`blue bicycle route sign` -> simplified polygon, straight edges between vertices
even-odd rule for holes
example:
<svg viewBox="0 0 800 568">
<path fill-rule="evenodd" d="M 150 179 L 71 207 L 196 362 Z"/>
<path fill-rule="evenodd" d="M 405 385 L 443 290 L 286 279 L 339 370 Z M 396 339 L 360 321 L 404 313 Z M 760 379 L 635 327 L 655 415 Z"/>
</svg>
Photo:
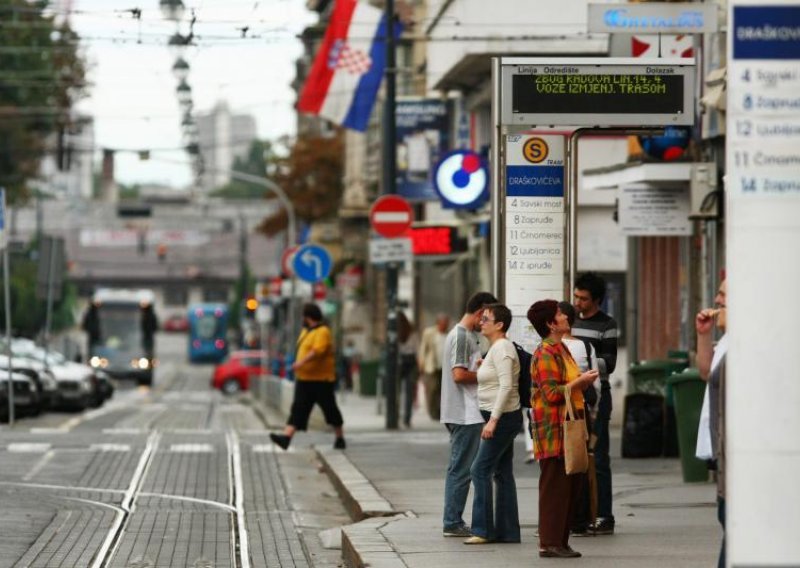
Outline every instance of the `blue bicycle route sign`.
<svg viewBox="0 0 800 568">
<path fill-rule="evenodd" d="M 309 244 L 303 246 L 294 254 L 293 267 L 296 276 L 302 280 L 313 283 L 325 279 L 330 273 L 332 266 L 332 260 L 330 255 L 325 248 L 317 245 Z"/>
</svg>

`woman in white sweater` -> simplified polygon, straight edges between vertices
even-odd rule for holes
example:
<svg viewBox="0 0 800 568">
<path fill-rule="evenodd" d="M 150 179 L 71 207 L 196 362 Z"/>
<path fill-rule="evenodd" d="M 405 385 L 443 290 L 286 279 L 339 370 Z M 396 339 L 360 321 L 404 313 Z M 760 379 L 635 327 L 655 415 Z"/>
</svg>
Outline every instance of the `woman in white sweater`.
<svg viewBox="0 0 800 568">
<path fill-rule="evenodd" d="M 477 371 L 479 407 L 486 423 L 482 431 L 479 449 L 471 468 L 471 476 L 474 489 L 471 535 L 464 544 L 483 544 L 491 542 L 520 543 L 520 531 L 516 487 L 513 472 L 513 440 L 522 428 L 518 383 L 520 372 L 520 365 L 514 344 L 505 337 L 512 319 L 511 311 L 503 304 L 493 304 L 485 307 L 481 321 L 481 332 L 489 341 L 491 346 Z M 493 498 L 493 480 L 496 487 L 496 504 Z"/>
</svg>

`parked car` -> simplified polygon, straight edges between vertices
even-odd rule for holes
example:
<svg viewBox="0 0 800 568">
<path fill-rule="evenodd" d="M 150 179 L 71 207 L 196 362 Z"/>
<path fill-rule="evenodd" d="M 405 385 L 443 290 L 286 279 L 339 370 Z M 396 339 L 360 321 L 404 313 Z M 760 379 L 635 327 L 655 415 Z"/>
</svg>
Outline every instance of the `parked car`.
<svg viewBox="0 0 800 568">
<path fill-rule="evenodd" d="M 12 358 L 12 372 L 22 374 L 31 379 L 37 392 L 38 408 L 33 409 L 34 414 L 47 410 L 53 407 L 58 396 L 58 384 L 51 372 L 40 362 L 21 357 Z M 7 375 L 9 366 L 7 356 L 0 354 L 0 373 L 4 373 Z"/>
<path fill-rule="evenodd" d="M 28 376 L 18 373 L 12 372 L 11 377 L 13 384 L 13 392 L 15 416 L 34 416 L 41 412 L 41 404 L 36 387 L 33 382 Z M 6 405 L 8 405 L 9 381 L 8 372 L 0 373 L 0 391 L 3 393 Z"/>
<path fill-rule="evenodd" d="M 227 359 L 215 367 L 211 384 L 212 388 L 221 390 L 224 394 L 233 394 L 250 389 L 251 378 L 259 376 L 265 372 L 262 363 L 265 352 L 256 350 L 233 351 Z"/>
<path fill-rule="evenodd" d="M 54 408 L 66 410 L 83 410 L 90 406 L 99 406 L 104 400 L 101 395 L 94 369 L 86 365 L 69 361 L 60 353 L 53 351 L 46 351 L 28 339 L 13 339 L 12 344 L 12 350 L 14 358 L 20 357 L 36 361 L 47 367 L 52 373 L 58 385 L 58 395 L 55 400 Z"/>
<path fill-rule="evenodd" d="M 162 330 L 168 332 L 186 332 L 189 328 L 189 323 L 186 315 L 179 314 L 175 314 L 168 317 L 162 324 Z"/>
</svg>

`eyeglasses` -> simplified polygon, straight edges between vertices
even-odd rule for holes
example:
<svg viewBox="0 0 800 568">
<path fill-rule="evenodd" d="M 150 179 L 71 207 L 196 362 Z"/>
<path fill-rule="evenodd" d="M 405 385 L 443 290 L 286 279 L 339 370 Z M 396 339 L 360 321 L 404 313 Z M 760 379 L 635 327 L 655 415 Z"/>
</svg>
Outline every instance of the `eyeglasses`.
<svg viewBox="0 0 800 568">
<path fill-rule="evenodd" d="M 484 316 L 481 316 L 480 321 L 481 324 L 489 322 L 494 323 L 495 320 L 493 320 L 489 319 L 486 315 L 482 315 Z"/>
</svg>

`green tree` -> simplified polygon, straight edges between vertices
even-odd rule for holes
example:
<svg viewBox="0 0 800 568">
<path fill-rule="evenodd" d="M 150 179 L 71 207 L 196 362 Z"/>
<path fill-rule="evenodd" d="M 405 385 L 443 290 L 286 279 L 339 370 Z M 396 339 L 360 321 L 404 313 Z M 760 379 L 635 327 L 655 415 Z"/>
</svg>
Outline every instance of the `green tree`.
<svg viewBox="0 0 800 568">
<path fill-rule="evenodd" d="M 236 157 L 232 169 L 236 171 L 262 177 L 273 172 L 278 159 L 275 154 L 273 144 L 269 141 L 254 140 L 251 144 L 246 157 Z M 232 180 L 231 182 L 213 191 L 210 195 L 230 199 L 249 199 L 270 198 L 275 197 L 273 193 L 261 187 L 248 183 Z"/>
<path fill-rule="evenodd" d="M 56 22 L 53 16 L 46 13 L 48 1 L 0 0 L 0 78 L 0 186 L 7 187 L 9 202 L 25 201 L 29 194 L 27 182 L 37 175 L 41 158 L 49 152 L 66 157 L 67 150 L 63 145 L 64 136 L 78 127 L 70 112 L 75 102 L 86 94 L 86 65 L 78 51 L 80 38 L 66 23 Z"/>
<path fill-rule="evenodd" d="M 32 260 L 30 252 L 36 248 L 35 243 L 28 252 L 11 255 L 10 260 L 11 281 L 10 286 L 11 322 L 12 333 L 27 337 L 34 337 L 45 327 L 46 319 L 46 303 L 36 297 L 36 286 L 38 265 L 37 261 Z M 61 300 L 53 303 L 52 331 L 57 331 L 68 328 L 75 323 L 73 314 L 78 296 L 75 287 L 64 278 L 61 293 Z M 2 301 L 0 304 L 0 322 L 5 322 L 5 309 Z"/>
</svg>

